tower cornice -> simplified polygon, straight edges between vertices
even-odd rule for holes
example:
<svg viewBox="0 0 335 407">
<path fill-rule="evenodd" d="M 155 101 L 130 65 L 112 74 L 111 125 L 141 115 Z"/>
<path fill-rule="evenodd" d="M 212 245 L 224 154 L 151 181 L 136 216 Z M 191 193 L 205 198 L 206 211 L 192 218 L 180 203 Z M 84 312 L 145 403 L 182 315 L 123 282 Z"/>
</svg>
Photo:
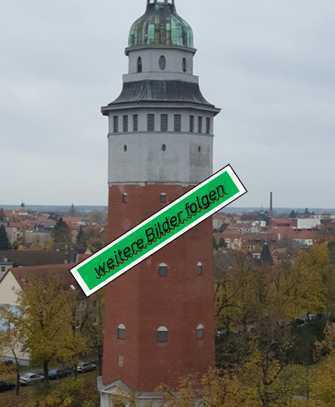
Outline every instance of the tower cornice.
<svg viewBox="0 0 335 407">
<path fill-rule="evenodd" d="M 153 45 L 127 47 L 125 50 L 125 55 L 128 56 L 130 55 L 128 54 L 134 51 L 138 51 L 150 49 L 175 50 L 176 50 L 188 52 L 194 55 L 196 54 L 197 50 L 196 48 L 191 48 L 179 46 L 171 46 L 157 45 L 151 44 Z"/>
</svg>

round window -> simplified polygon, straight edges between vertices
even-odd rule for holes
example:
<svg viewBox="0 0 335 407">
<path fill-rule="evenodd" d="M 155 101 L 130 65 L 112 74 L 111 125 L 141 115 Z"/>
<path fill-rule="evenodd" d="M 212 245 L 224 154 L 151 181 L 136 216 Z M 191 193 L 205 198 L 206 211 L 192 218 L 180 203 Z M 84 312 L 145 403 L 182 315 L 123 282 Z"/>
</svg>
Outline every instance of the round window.
<svg viewBox="0 0 335 407">
<path fill-rule="evenodd" d="M 159 62 L 159 66 L 161 70 L 165 70 L 166 66 L 166 57 L 162 55 L 161 57 L 160 55 Z"/>
</svg>

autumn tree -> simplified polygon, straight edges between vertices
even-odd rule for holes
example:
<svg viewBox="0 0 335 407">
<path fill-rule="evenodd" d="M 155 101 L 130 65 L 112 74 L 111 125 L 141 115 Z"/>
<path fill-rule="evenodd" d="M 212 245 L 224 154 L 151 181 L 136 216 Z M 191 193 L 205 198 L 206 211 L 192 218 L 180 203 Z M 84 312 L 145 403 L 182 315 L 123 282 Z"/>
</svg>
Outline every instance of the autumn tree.
<svg viewBox="0 0 335 407">
<path fill-rule="evenodd" d="M 222 273 L 217 273 L 223 277 L 216 285 L 217 311 L 217 318 L 219 330 L 217 338 L 217 362 L 219 367 L 233 371 L 245 368 L 246 364 L 255 371 L 252 375 L 257 392 L 258 401 L 262 407 L 266 407 L 274 405 L 285 405 L 283 397 L 288 392 L 279 385 L 297 349 L 297 343 L 292 327 L 293 322 L 300 318 L 308 320 L 308 316 L 326 313 L 330 314 L 335 303 L 334 286 L 331 282 L 334 275 L 330 272 L 328 251 L 326 245 L 319 245 L 298 254 L 294 261 L 275 266 L 257 264 L 246 256 L 239 254 L 235 255 L 232 265 Z M 221 267 L 219 259 L 216 266 Z M 316 334 L 314 342 L 319 338 Z M 314 344 L 310 345 L 312 352 Z"/>
<path fill-rule="evenodd" d="M 63 282 L 53 277 L 40 278 L 36 277 L 31 280 L 31 284 L 21 293 L 19 303 L 24 316 L 23 323 L 21 330 L 22 335 L 25 339 L 25 347 L 30 352 L 33 362 L 37 365 L 43 366 L 46 384 L 48 381 L 48 376 L 50 364 L 58 360 L 77 360 L 79 354 L 85 350 L 85 341 L 77 330 L 77 321 L 73 315 L 73 307 L 74 301 L 69 287 L 64 286 Z"/>
<path fill-rule="evenodd" d="M 4 305 L 0 307 L 0 320 L 2 324 L 2 329 L 0 333 L 0 355 L 6 353 L 6 355 L 11 354 L 12 358 L 14 362 L 16 378 L 16 394 L 19 395 L 20 389 L 20 380 L 21 368 L 19 358 L 19 352 L 22 345 L 24 339 L 21 334 L 22 318 L 22 314 L 18 310 L 13 308 L 9 306 Z"/>
</svg>

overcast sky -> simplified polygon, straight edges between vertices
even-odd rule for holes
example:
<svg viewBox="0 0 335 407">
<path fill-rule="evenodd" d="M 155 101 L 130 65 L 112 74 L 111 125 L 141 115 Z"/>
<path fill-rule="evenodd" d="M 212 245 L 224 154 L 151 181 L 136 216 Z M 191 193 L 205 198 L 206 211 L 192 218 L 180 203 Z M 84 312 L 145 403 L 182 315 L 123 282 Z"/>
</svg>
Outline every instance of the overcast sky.
<svg viewBox="0 0 335 407">
<path fill-rule="evenodd" d="M 199 75 L 203 94 L 211 102 L 222 108 L 223 112 L 216 118 L 215 169 L 231 162 L 249 190 L 249 194 L 240 200 L 239 206 L 268 206 L 268 193 L 273 190 L 277 207 L 335 207 L 335 49 L 335 0 L 210 0 L 206 1 L 176 0 L 177 11 L 193 26 L 196 48 L 195 73 Z M 108 103 L 118 96 L 121 88 L 121 75 L 127 71 L 127 59 L 124 52 L 131 23 L 144 12 L 146 0 L 56 0 L 3 0 L 1 4 L 0 25 L 0 204 L 15 204 L 23 201 L 28 204 L 107 204 L 107 121 L 100 113 L 100 106 Z"/>
</svg>

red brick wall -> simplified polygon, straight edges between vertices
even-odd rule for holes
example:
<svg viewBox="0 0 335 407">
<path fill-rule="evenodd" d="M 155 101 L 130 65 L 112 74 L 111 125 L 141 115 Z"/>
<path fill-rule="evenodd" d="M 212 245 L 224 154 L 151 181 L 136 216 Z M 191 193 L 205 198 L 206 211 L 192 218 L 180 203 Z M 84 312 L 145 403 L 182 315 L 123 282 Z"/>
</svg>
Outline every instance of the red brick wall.
<svg viewBox="0 0 335 407">
<path fill-rule="evenodd" d="M 133 389 L 144 391 L 152 391 L 162 383 L 172 386 L 176 385 L 180 377 L 193 373 L 205 373 L 209 367 L 214 365 L 214 292 L 212 254 L 212 224 L 210 220 L 199 225 L 106 287 L 104 340 L 103 383 L 107 385 L 120 378 Z M 188 190 L 184 187 L 169 185 L 148 185 L 144 186 L 112 186 L 109 192 L 109 231 L 111 240 L 117 237 L 164 206 L 160 202 L 160 192 L 166 193 L 170 202 Z M 166 326 L 169 330 L 169 343 L 159 345 L 156 340 L 156 329 L 160 326 Z M 127 338 L 123 340 L 116 339 L 117 326 L 121 323 L 127 326 Z M 201 340 L 197 339 L 195 334 L 196 326 L 201 323 L 205 326 L 205 338 Z M 160 277 L 157 268 L 160 263 L 166 263 L 169 267 L 168 277 Z M 200 260 L 204 265 L 204 272 L 201 276 L 197 272 L 197 264 Z M 124 367 L 118 367 L 118 355 L 124 356 Z M 128 203 L 122 203 L 122 195 L 125 191 L 128 195 Z"/>
</svg>

